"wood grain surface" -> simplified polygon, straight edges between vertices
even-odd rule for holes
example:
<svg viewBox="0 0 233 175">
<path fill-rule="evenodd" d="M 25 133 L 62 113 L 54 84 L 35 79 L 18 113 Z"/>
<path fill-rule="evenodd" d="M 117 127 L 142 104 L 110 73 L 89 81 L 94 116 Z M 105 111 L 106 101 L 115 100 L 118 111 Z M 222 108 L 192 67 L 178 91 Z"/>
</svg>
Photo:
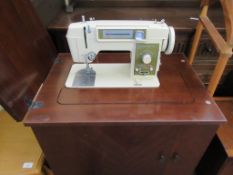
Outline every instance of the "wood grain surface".
<svg viewBox="0 0 233 175">
<path fill-rule="evenodd" d="M 55 175 L 91 175 L 95 174 L 102 175 L 143 175 L 161 174 L 166 175 L 193 175 L 196 166 L 213 136 L 216 130 L 217 125 L 199 125 L 194 123 L 188 125 L 178 124 L 169 124 L 161 123 L 156 125 L 152 124 L 149 126 L 143 122 L 139 125 L 131 123 L 120 125 L 116 124 L 100 126 L 96 123 L 95 125 L 60 124 L 58 125 L 54 124 L 49 126 L 43 125 L 34 125 L 33 129 L 42 147 L 48 161 Z"/>
<path fill-rule="evenodd" d="M 186 99 L 185 95 L 175 95 L 183 90 L 185 91 L 184 94 L 191 94 L 192 101 L 174 104 L 169 102 L 155 103 L 144 103 L 140 102 L 124 104 L 122 103 L 114 104 L 104 104 L 100 103 L 91 105 L 89 104 L 63 104 L 59 103 L 59 96 L 60 92 L 64 87 L 65 82 L 72 64 L 71 58 L 70 54 L 60 54 L 56 63 L 53 67 L 43 86 L 40 90 L 35 100 L 43 103 L 43 107 L 29 111 L 24 121 L 28 125 L 45 124 L 74 123 L 111 123 L 144 122 L 150 124 L 154 122 L 188 122 L 210 122 L 217 123 L 226 121 L 224 117 L 215 103 L 213 99 L 209 96 L 201 82 L 188 64 L 182 61 L 185 59 L 183 55 L 179 55 L 163 56 L 161 70 L 159 73 L 160 81 L 164 83 L 160 86 L 165 88 L 168 93 L 174 97 Z M 112 53 L 103 53 L 103 55 L 108 54 L 111 56 L 104 56 L 105 58 L 116 60 L 119 56 L 123 60 L 129 60 L 129 54 L 123 54 L 119 55 Z M 182 88 L 181 86 L 175 84 L 166 86 L 166 81 L 178 82 L 171 79 L 183 79 L 186 88 Z M 161 89 L 154 89 L 149 93 L 153 94 L 154 99 L 162 99 L 165 93 L 160 93 Z M 86 98 L 92 100 L 101 94 L 105 94 L 104 89 L 99 89 L 95 96 L 89 96 L 89 93 L 86 93 Z M 72 91 L 76 91 L 73 96 L 69 95 L 68 97 L 70 101 L 74 101 L 78 97 L 74 95 L 80 92 L 79 88 Z M 127 96 L 132 94 L 130 89 L 120 91 Z M 112 90 L 111 93 L 115 93 L 120 92 L 117 90 Z M 142 89 L 137 92 L 142 93 L 146 90 Z M 100 61 L 101 59 L 101 55 L 99 55 Z M 189 96 L 187 100 L 191 100 Z M 136 98 L 132 98 L 132 100 L 136 100 Z M 180 75 L 183 78 L 179 78 Z M 178 102 L 182 99 L 179 99 Z"/>
<path fill-rule="evenodd" d="M 56 52 L 53 44 L 48 34 L 42 25 L 30 1 L 28 0 L 10 0 L 0 2 L 0 34 L 1 38 L 0 43 L 0 71 L 1 69 L 0 78 L 0 103 L 15 119 L 20 120 L 23 118 L 35 94 L 47 75 L 56 56 Z"/>
<path fill-rule="evenodd" d="M 196 0 L 94 0 L 96 1 L 90 0 L 74 0 L 75 4 L 74 2 L 76 8 L 88 6 L 89 7 L 132 7 L 194 7 L 198 8 L 200 6 L 200 2 Z M 211 3 L 215 5 L 219 3 L 218 2 L 217 0 L 211 0 Z M 208 0 L 201 0 L 202 2 Z"/>
<path fill-rule="evenodd" d="M 184 174 L 187 175 L 192 175 L 194 170 L 214 135 L 219 124 L 225 122 L 225 118 L 198 78 L 189 64 L 185 62 L 185 56 L 178 54 L 167 56 L 162 56 L 162 65 L 160 68 L 159 76 L 164 92 L 157 88 L 146 91 L 145 89 L 114 89 L 110 90 L 102 89 L 85 91 L 78 89 L 74 89 L 67 94 L 60 95 L 61 91 L 65 89 L 64 85 L 70 69 L 73 63 L 70 54 L 59 54 L 58 58 L 51 71 L 34 100 L 43 104 L 42 108 L 32 109 L 27 113 L 24 123 L 32 127 L 41 146 L 52 169 L 56 175 L 91 175 L 95 174 L 104 175 L 110 174 L 115 175 L 139 175 L 143 174 L 148 175 L 153 174 L 176 175 Z M 129 62 L 129 53 L 99 53 L 97 62 L 123 62 Z M 86 104 L 80 104 L 81 98 L 85 98 Z M 109 98 L 107 104 L 103 94 Z M 124 102 L 126 96 L 129 101 Z M 170 98 L 174 101 L 165 101 Z M 167 92 L 171 97 L 166 96 Z M 150 96 L 144 93 L 150 93 Z M 148 97 L 150 102 L 146 101 Z"/>
<path fill-rule="evenodd" d="M 189 29 L 193 31 L 198 21 L 190 19 L 190 17 L 198 18 L 199 12 L 199 8 L 174 8 L 168 7 L 164 8 L 154 7 L 136 7 L 132 8 L 128 7 L 123 8 L 115 7 L 110 7 L 102 8 L 98 7 L 94 8 L 82 7 L 83 8 L 78 8 L 72 13 L 68 13 L 62 12 L 49 24 L 48 29 L 51 30 L 67 30 L 69 23 L 81 21 L 81 15 L 85 15 L 86 19 L 89 19 L 89 17 L 95 17 L 96 20 L 112 19 L 119 20 L 117 19 L 124 20 L 137 20 L 142 19 L 147 20 L 151 20 L 156 18 L 158 20 L 165 19 L 168 25 L 174 26 L 176 30 Z M 211 19 L 215 19 L 214 23 L 220 30 L 224 30 L 224 21 L 219 19 L 223 19 L 223 15 L 218 8 L 210 9 L 210 13 L 209 15 Z"/>
</svg>

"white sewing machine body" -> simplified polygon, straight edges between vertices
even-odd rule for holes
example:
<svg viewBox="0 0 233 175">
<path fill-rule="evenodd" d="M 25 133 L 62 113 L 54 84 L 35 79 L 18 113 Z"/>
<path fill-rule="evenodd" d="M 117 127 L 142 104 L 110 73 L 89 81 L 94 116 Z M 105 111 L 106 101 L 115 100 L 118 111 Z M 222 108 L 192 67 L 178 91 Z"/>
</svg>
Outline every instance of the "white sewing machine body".
<svg viewBox="0 0 233 175">
<path fill-rule="evenodd" d="M 66 82 L 66 87 L 73 88 L 105 88 L 144 87 L 159 87 L 159 81 L 157 75 L 160 64 L 160 57 L 162 50 L 166 54 L 170 54 L 174 48 L 175 40 L 175 33 L 173 27 L 168 27 L 166 23 L 162 21 L 158 22 L 157 21 L 129 20 L 100 20 L 96 21 L 87 21 L 74 23 L 70 24 L 67 34 L 67 39 L 73 60 L 73 61 L 78 63 L 72 66 L 70 73 Z M 130 56 L 131 62 L 127 64 L 122 64 L 115 63 L 111 64 L 103 63 L 90 64 L 92 62 L 100 51 L 130 51 Z M 90 68 L 85 69 L 88 62 Z"/>
</svg>

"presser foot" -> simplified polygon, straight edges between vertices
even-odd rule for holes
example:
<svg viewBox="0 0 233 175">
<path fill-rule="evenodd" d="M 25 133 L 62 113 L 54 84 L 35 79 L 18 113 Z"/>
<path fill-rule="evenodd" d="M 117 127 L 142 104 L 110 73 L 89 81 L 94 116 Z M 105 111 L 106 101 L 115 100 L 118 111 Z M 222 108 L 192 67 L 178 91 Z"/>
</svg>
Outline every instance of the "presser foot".
<svg viewBox="0 0 233 175">
<path fill-rule="evenodd" d="M 89 64 L 87 64 L 86 68 L 80 70 L 76 73 L 73 83 L 72 87 L 73 85 L 73 87 L 77 87 L 81 86 L 79 87 L 93 86 L 95 85 L 96 73 L 93 69 L 89 67 Z"/>
</svg>

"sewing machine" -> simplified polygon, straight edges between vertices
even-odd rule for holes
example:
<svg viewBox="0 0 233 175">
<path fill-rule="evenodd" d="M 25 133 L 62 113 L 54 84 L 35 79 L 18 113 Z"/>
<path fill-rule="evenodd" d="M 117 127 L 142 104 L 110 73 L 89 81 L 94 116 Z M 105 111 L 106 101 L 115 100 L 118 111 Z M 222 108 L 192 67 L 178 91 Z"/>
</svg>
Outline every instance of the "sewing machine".
<svg viewBox="0 0 233 175">
<path fill-rule="evenodd" d="M 169 27 L 164 20 L 159 21 L 131 20 L 97 20 L 91 19 L 88 21 L 83 20 L 84 21 L 70 24 L 66 37 L 68 42 L 72 57 L 75 64 L 72 66 L 66 82 L 65 86 L 69 88 L 122 88 L 159 87 L 160 85 L 159 80 L 157 75 L 159 70 L 161 52 L 165 52 L 165 54 L 171 54 L 173 50 L 175 42 L 175 33 L 173 27 Z M 122 64 L 116 63 L 111 64 L 103 63 L 91 63 L 95 60 L 96 56 L 101 51 L 130 51 L 130 58 L 131 62 Z"/>
</svg>

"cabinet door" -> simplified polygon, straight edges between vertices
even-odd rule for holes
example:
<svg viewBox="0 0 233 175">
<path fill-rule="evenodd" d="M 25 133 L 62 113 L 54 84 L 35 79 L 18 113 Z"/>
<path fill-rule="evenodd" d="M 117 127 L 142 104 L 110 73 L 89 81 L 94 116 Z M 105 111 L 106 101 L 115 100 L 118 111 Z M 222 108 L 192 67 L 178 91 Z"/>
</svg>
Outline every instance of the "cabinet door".
<svg viewBox="0 0 233 175">
<path fill-rule="evenodd" d="M 0 45 L 0 103 L 15 119 L 20 120 L 23 118 L 34 97 L 39 87 L 46 77 L 51 67 L 56 56 L 56 53 L 53 44 L 50 39 L 48 34 L 42 25 L 32 5 L 30 0 L 8 0 L 6 1 L 1 1 L 0 6 L 0 37 L 1 35 Z"/>
<path fill-rule="evenodd" d="M 162 175 L 168 161 L 171 149 L 177 134 L 173 126 L 165 126 L 161 125 L 155 126 L 135 126 L 135 124 L 127 124 L 127 126 L 61 126 L 39 127 L 32 127 L 53 170 L 56 175 L 110 175 Z"/>
<path fill-rule="evenodd" d="M 167 164 L 164 173 L 164 175 L 193 175 L 195 169 L 197 165 L 204 153 L 212 139 L 214 135 L 217 128 L 217 126 L 213 125 L 207 125 L 209 126 L 203 125 L 198 125 L 190 126 L 186 125 L 188 126 L 181 126 L 176 128 L 176 132 L 177 132 L 176 138 L 174 138 L 174 144 L 171 150 L 170 161 L 169 160 Z"/>
<path fill-rule="evenodd" d="M 44 127 L 32 127 L 53 170 L 56 175 L 110 175 L 185 175 L 192 175 L 197 165 L 215 132 L 217 126 L 193 125 L 168 125 L 138 126 L 132 123 L 125 126 L 73 126 L 69 125 Z"/>
</svg>

